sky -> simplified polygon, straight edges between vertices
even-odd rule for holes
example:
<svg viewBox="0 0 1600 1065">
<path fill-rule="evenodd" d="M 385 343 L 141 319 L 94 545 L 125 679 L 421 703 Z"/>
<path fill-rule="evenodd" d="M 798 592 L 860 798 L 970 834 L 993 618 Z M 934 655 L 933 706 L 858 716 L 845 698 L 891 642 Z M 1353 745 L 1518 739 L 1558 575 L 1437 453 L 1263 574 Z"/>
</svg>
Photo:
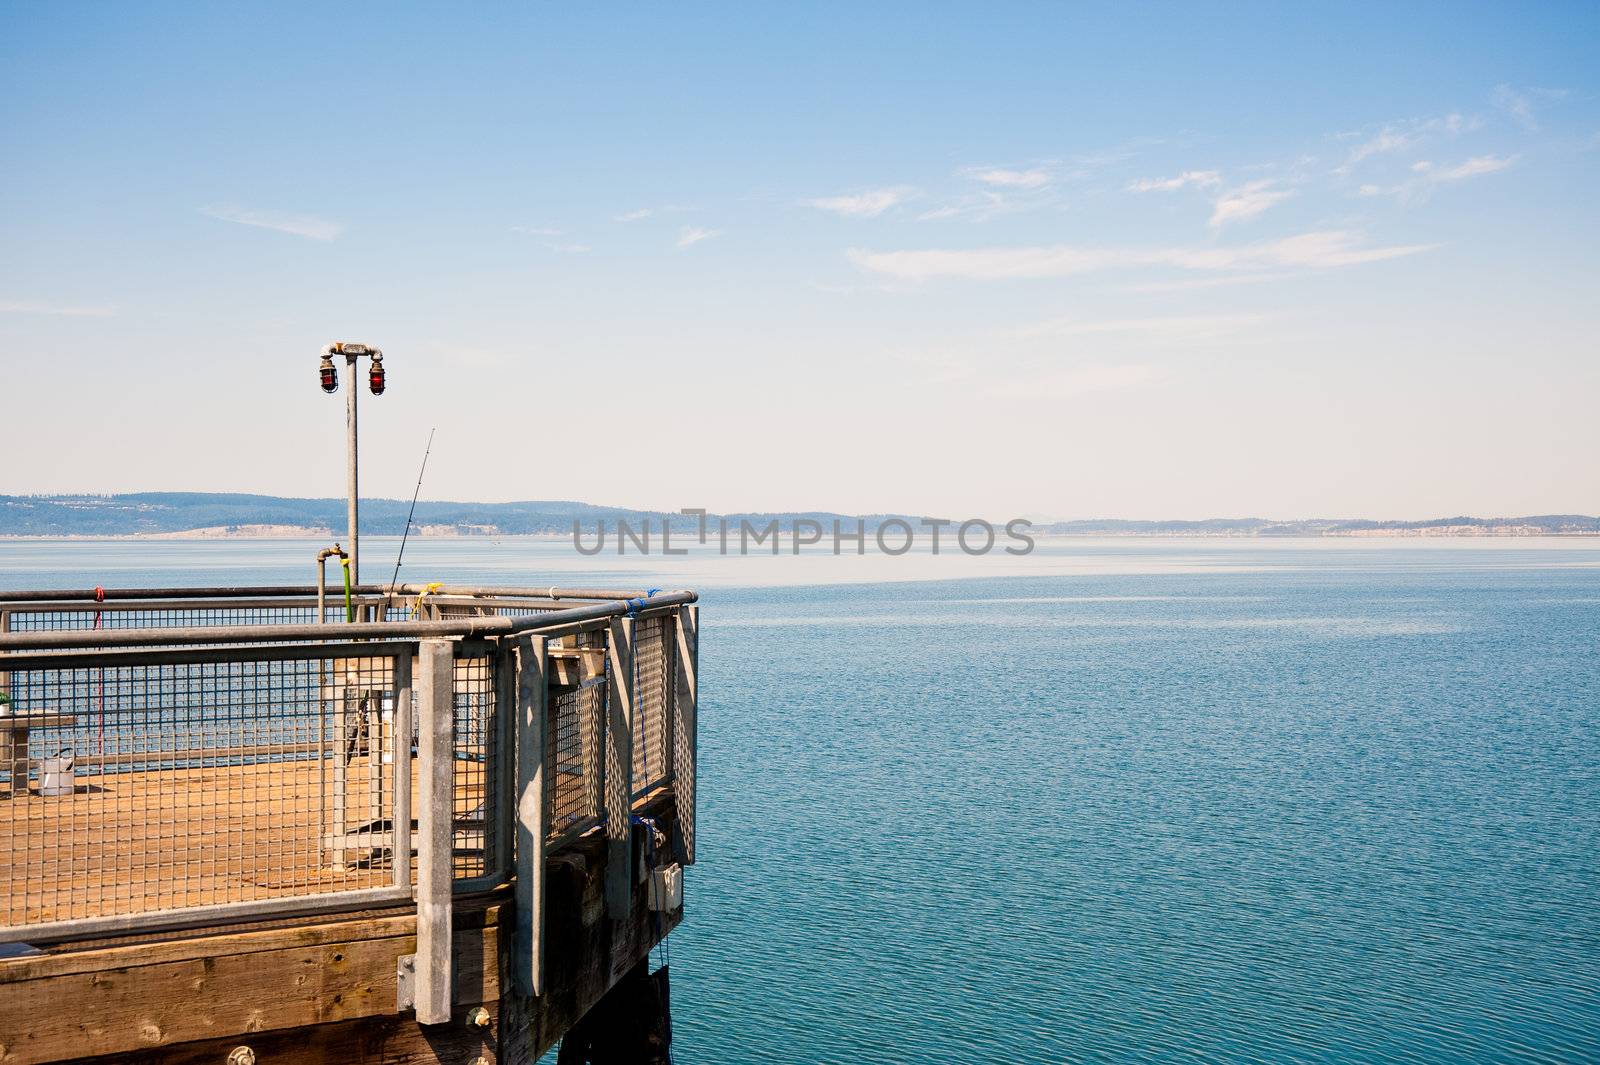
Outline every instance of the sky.
<svg viewBox="0 0 1600 1065">
<path fill-rule="evenodd" d="M 336 5 L 1 4 L 0 33 L 0 494 L 199 490 L 335 497 L 343 493 L 343 401 L 313 384 L 321 345 L 347 339 L 383 348 L 390 389 L 362 397 L 363 494 L 408 498 L 430 427 L 438 429 L 422 497 L 463 500 L 567 499 L 660 509 L 801 510 L 1047 518 L 1370 517 L 1600 513 L 1600 205 L 1600 8 L 1592 4 L 1278 4 Z"/>
</svg>

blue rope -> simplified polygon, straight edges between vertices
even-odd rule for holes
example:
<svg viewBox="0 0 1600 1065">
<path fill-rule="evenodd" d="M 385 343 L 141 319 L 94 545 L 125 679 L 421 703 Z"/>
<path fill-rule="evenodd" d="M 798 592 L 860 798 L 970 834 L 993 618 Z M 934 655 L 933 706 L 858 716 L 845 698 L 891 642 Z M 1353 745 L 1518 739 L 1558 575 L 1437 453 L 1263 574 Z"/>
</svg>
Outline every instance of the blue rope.
<svg viewBox="0 0 1600 1065">
<path fill-rule="evenodd" d="M 635 598 L 626 600 L 627 610 L 628 616 L 636 618 L 640 610 L 644 609 L 648 600 L 660 592 L 661 588 L 652 588 L 647 590 L 644 598 Z"/>
</svg>

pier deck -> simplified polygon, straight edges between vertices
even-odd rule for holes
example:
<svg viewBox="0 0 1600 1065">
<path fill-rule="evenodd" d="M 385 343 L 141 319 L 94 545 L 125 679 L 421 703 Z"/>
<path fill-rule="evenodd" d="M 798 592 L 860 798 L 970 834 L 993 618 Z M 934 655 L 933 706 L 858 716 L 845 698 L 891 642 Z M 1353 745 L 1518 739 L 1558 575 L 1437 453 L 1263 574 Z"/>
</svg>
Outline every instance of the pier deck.
<svg viewBox="0 0 1600 1065">
<path fill-rule="evenodd" d="M 282 623 L 309 613 L 302 593 L 273 598 L 254 588 L 248 603 L 173 604 L 174 592 L 122 593 L 118 604 L 0 594 L 0 742 L 0 1063 L 171 1063 L 237 1059 L 241 1061 L 485 1064 L 534 1062 L 626 976 L 637 976 L 653 947 L 681 921 L 681 866 L 693 863 L 697 620 L 692 595 L 508 590 L 447 590 L 419 611 L 409 597 L 363 589 L 357 624 Z M 60 791 L 66 751 L 72 758 L 71 793 Z M 205 627 L 185 627 L 185 610 L 205 614 Z"/>
<path fill-rule="evenodd" d="M 388 822 L 372 829 L 354 822 L 345 836 L 351 855 L 336 868 L 330 857 L 335 842 L 322 819 L 320 795 L 331 771 L 321 762 L 303 760 L 77 775 L 74 795 L 40 796 L 36 783 L 27 796 L 0 797 L 0 882 L 12 888 L 0 911 L 10 925 L 90 917 L 99 912 L 137 912 L 158 891 L 165 905 L 204 906 L 289 895 L 379 886 L 390 882 Z M 482 800 L 481 773 L 463 763 L 454 771 L 455 814 L 466 815 Z M 351 777 L 364 781 L 370 777 L 370 757 L 351 763 Z M 364 793 L 352 805 L 367 805 Z"/>
</svg>

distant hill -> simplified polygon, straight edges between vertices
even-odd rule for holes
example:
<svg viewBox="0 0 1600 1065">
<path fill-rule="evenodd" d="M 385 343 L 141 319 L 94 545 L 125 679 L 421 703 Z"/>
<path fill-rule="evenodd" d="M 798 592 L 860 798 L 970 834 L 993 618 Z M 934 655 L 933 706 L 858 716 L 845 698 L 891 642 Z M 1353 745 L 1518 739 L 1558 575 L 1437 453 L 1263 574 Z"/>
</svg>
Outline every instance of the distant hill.
<svg viewBox="0 0 1600 1065">
<path fill-rule="evenodd" d="M 1046 534 L 1111 536 L 1172 535 L 1277 537 L 1401 535 L 1430 536 L 1461 536 L 1600 535 L 1600 517 L 1580 515 L 1542 515 L 1534 516 L 1483 518 L 1463 516 L 1414 521 L 1357 519 L 1312 519 L 1277 521 L 1256 518 L 1185 521 L 1082 520 L 1036 524 L 1035 530 Z"/>
<path fill-rule="evenodd" d="M 343 532 L 346 521 L 344 498 L 299 498 L 227 493 L 137 493 L 133 494 L 13 496 L 0 495 L 0 536 L 160 536 L 205 532 L 215 535 L 290 535 L 315 531 Z M 621 519 L 638 528 L 648 519 L 656 529 L 669 519 L 675 530 L 694 530 L 699 519 L 681 514 L 594 505 L 575 501 L 536 501 L 497 503 L 418 501 L 412 535 L 494 535 L 571 534 L 575 519 L 591 532 L 602 518 L 611 529 Z M 368 535 L 400 535 L 405 529 L 410 500 L 362 499 L 361 530 Z M 813 519 L 828 529 L 835 518 L 852 528 L 863 516 L 818 511 L 777 514 L 723 514 L 735 528 L 742 518 L 763 526 L 776 518 L 785 530 L 797 519 Z M 888 515 L 864 515 L 869 529 Z"/>
<path fill-rule="evenodd" d="M 337 498 L 300 498 L 228 493 L 139 493 L 118 495 L 0 496 L 0 536 L 196 536 L 336 534 L 345 526 L 345 501 Z M 1254 518 L 1189 521 L 1136 521 L 1108 519 L 1034 523 L 1033 532 L 1050 535 L 1139 536 L 1166 535 L 1274 537 L 1404 535 L 1437 536 L 1600 535 L 1600 518 L 1582 515 L 1543 515 L 1505 518 L 1450 517 L 1423 521 L 1312 519 L 1285 522 Z M 498 503 L 419 501 L 416 508 L 414 535 L 488 535 L 571 534 L 575 519 L 589 532 L 602 519 L 612 528 L 620 518 L 638 527 L 648 519 L 656 529 L 667 519 L 676 531 L 694 529 L 697 519 L 680 514 L 602 506 L 574 501 L 533 501 Z M 797 520 L 810 519 L 829 530 L 835 519 L 852 529 L 859 519 L 871 530 L 894 514 L 846 515 L 828 511 L 710 515 L 712 523 L 722 516 L 734 527 L 743 519 L 762 527 L 775 519 L 786 530 Z M 363 499 L 361 524 L 365 533 L 399 535 L 404 531 L 409 500 Z M 914 526 L 923 519 L 905 515 Z"/>
</svg>

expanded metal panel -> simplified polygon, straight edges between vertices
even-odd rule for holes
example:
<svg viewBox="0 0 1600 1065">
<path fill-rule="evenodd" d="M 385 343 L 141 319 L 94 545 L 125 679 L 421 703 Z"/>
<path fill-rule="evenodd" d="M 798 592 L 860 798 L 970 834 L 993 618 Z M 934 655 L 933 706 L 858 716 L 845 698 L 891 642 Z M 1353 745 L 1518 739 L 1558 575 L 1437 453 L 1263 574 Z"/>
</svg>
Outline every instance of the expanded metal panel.
<svg viewBox="0 0 1600 1065">
<path fill-rule="evenodd" d="M 496 616 L 519 618 L 554 612 L 565 607 L 561 604 L 552 603 L 547 605 L 519 604 L 504 604 L 493 606 L 489 612 Z"/>
<path fill-rule="evenodd" d="M 433 616 L 439 620 L 457 620 L 468 618 L 489 616 L 493 612 L 489 607 L 470 604 L 454 604 L 447 603 L 434 605 Z"/>
<path fill-rule="evenodd" d="M 352 654 L 311 658 L 265 648 L 227 657 L 196 652 L 196 661 L 14 671 L 8 677 L 12 704 L 0 721 L 0 785 L 9 796 L 0 808 L 0 924 L 20 925 L 378 887 L 390 884 L 385 834 L 393 800 L 393 728 L 385 728 L 385 704 L 392 708 L 392 659 Z"/>
<path fill-rule="evenodd" d="M 498 775 L 499 728 L 496 713 L 496 661 L 490 656 L 455 658 L 454 663 L 454 775 L 452 791 L 452 869 L 455 880 L 483 877 L 496 868 L 495 844 L 499 810 Z"/>
<path fill-rule="evenodd" d="M 670 779 L 672 767 L 670 763 L 675 644 L 671 615 L 657 615 L 639 618 L 635 630 L 634 673 L 635 697 L 632 774 L 634 797 L 641 795 Z"/>
<path fill-rule="evenodd" d="M 549 814 L 548 837 L 552 842 L 578 835 L 597 824 L 601 815 L 599 752 L 601 720 L 606 698 L 606 682 L 603 676 L 589 679 L 576 686 L 568 685 L 555 688 L 547 709 L 545 753 L 545 807 Z"/>
</svg>

